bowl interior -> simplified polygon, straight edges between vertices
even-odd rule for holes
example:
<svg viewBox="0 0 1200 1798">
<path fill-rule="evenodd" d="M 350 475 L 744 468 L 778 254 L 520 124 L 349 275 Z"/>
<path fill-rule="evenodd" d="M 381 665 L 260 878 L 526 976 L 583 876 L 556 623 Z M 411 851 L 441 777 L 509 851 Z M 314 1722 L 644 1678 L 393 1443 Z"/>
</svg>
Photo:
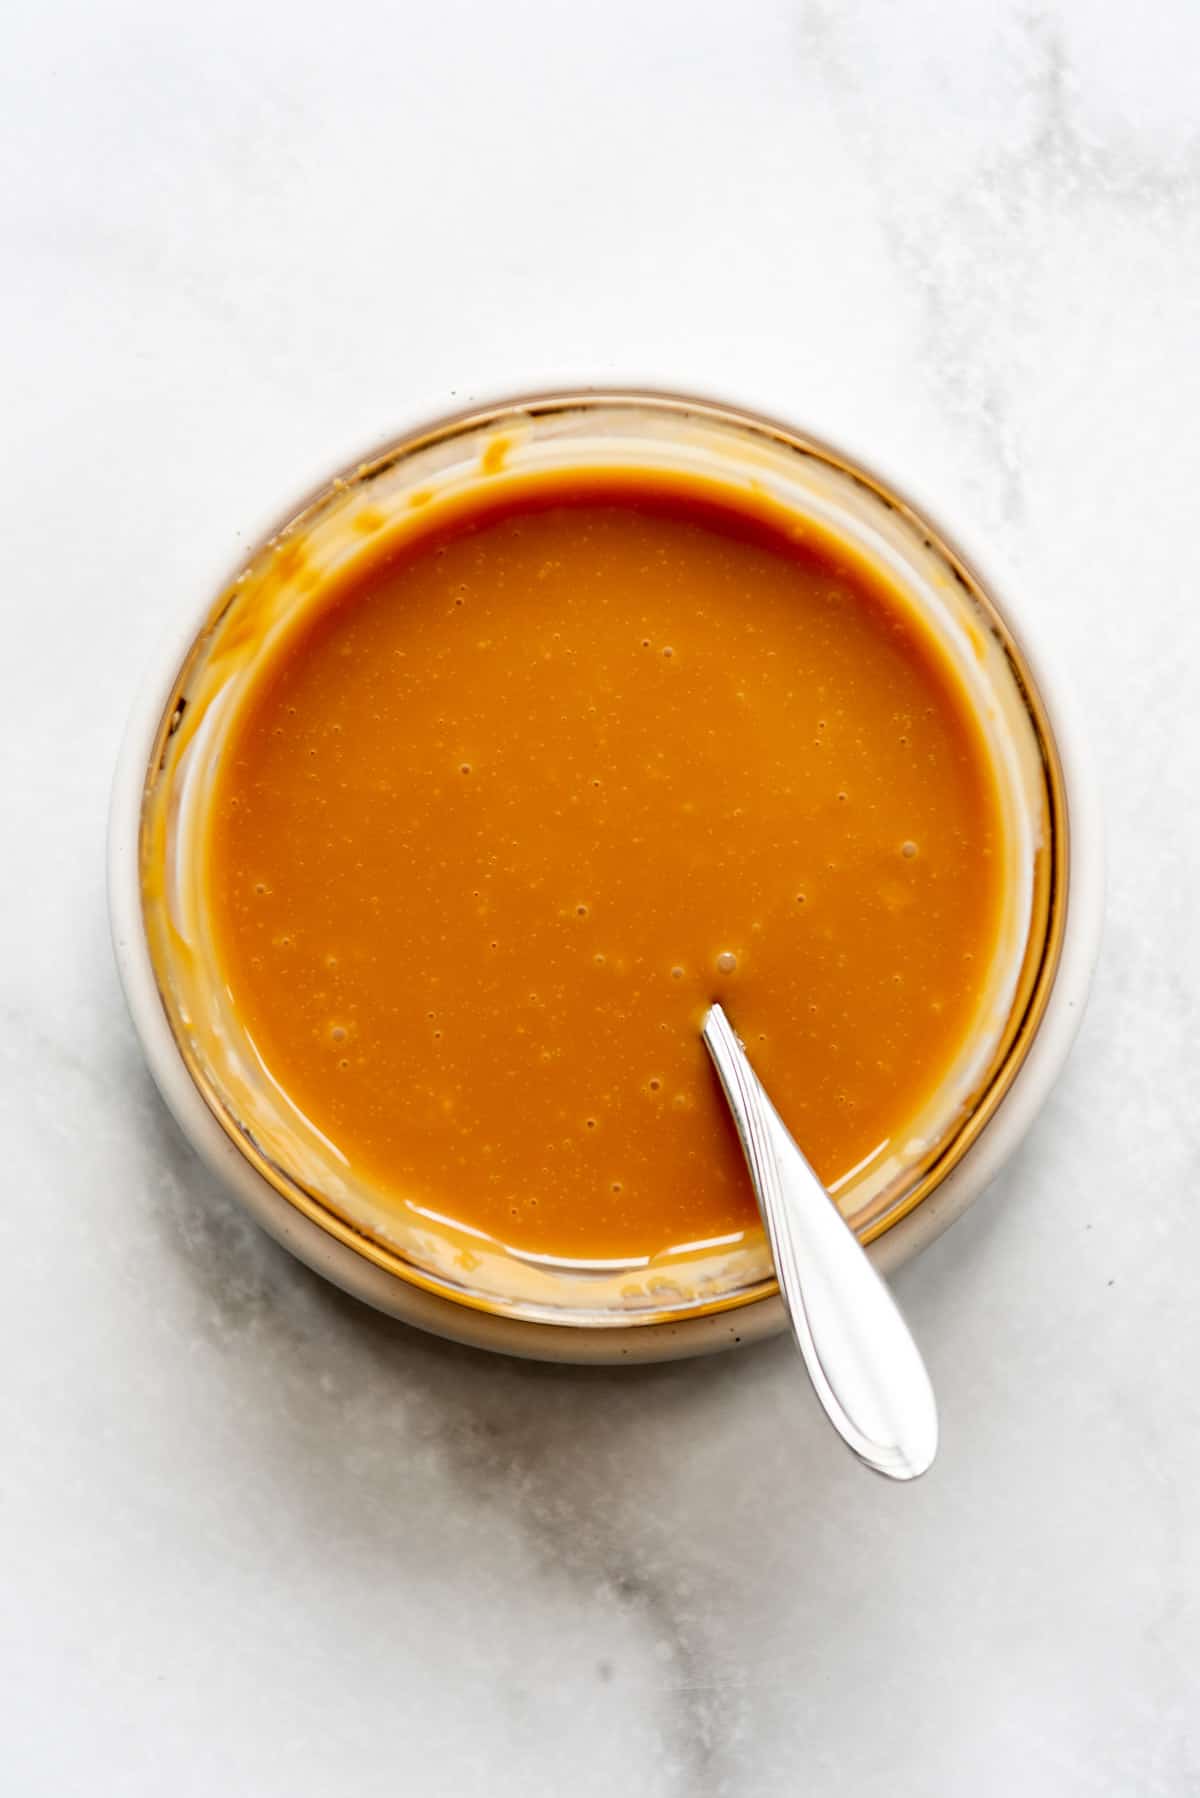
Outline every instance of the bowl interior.
<svg viewBox="0 0 1200 1798">
<path fill-rule="evenodd" d="M 370 1189 L 273 1079 L 232 1007 L 216 956 L 206 901 L 205 846 L 214 777 L 225 739 L 259 662 L 379 531 L 424 530 L 433 516 L 478 488 L 574 468 L 666 470 L 765 498 L 801 519 L 816 520 L 884 574 L 941 641 L 977 714 L 994 770 L 1004 824 L 1005 910 L 975 1021 L 958 1063 L 908 1135 L 841 1181 L 836 1201 L 864 1240 L 878 1235 L 922 1201 L 965 1152 L 1013 1080 L 1049 989 L 1065 884 L 1065 827 L 1053 740 L 1019 648 L 993 603 L 955 553 L 901 500 L 827 448 L 757 419 L 704 404 L 633 394 L 559 396 L 494 408 L 399 442 L 373 461 L 337 477 L 255 551 L 215 601 L 165 700 L 143 802 L 140 849 L 142 913 L 154 973 L 174 1040 L 205 1102 L 236 1147 L 285 1198 L 331 1234 L 394 1275 L 461 1303 L 523 1319 L 588 1326 L 658 1322 L 748 1302 L 774 1289 L 762 1231 L 672 1248 L 655 1257 L 600 1264 L 529 1255 L 428 1209 Z"/>
</svg>

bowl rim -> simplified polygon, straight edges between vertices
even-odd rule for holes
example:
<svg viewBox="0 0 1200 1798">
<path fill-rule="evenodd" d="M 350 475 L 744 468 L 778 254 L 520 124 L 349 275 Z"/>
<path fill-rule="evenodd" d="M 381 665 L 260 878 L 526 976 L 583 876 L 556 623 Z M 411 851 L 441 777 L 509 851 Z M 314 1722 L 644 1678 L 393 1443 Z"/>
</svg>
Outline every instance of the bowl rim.
<svg viewBox="0 0 1200 1798">
<path fill-rule="evenodd" d="M 158 991 L 142 916 L 139 845 L 145 780 L 168 696 L 212 604 L 254 551 L 327 491 L 335 475 L 325 473 L 290 506 L 277 513 L 221 583 L 205 586 L 203 603 L 180 608 L 150 661 L 129 716 L 113 782 L 107 850 L 110 924 L 118 970 L 133 1023 L 155 1083 L 175 1119 L 204 1162 L 272 1236 L 318 1273 L 378 1309 L 457 1342 L 537 1359 L 616 1364 L 675 1358 L 758 1340 L 783 1328 L 787 1319 L 776 1294 L 696 1317 L 595 1327 L 525 1320 L 471 1307 L 426 1289 L 375 1263 L 301 1212 L 252 1165 L 218 1122 L 197 1087 L 175 1040 Z M 717 411 L 808 445 L 877 484 L 928 524 L 999 609 L 1031 675 L 1057 757 L 1070 843 L 1062 935 L 1044 1009 L 1005 1093 L 955 1166 L 867 1247 L 876 1266 L 886 1273 L 921 1251 L 973 1202 L 1021 1141 L 1066 1059 L 1082 1016 L 1102 929 L 1104 876 L 1100 804 L 1091 758 L 1075 700 L 1026 607 L 1014 602 L 1014 582 L 943 522 L 920 492 L 845 441 L 772 416 L 750 402 L 635 383 L 609 386 L 577 383 L 482 398 L 466 408 L 420 416 L 344 466 L 356 471 L 428 436 L 487 422 L 497 412 L 566 403 L 645 402 Z"/>
</svg>

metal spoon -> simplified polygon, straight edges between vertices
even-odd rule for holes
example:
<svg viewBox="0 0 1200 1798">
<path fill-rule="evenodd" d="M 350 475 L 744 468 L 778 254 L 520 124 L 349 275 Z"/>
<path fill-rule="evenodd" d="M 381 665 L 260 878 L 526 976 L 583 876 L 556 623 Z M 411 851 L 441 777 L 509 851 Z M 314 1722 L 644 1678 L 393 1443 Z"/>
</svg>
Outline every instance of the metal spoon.
<svg viewBox="0 0 1200 1798">
<path fill-rule="evenodd" d="M 755 1074 L 720 1004 L 711 1005 L 702 1032 L 736 1125 L 769 1239 L 780 1289 L 796 1342 L 824 1410 L 846 1443 L 866 1466 L 897 1480 L 912 1480 L 927 1470 L 936 1456 L 938 1441 L 937 1405 L 921 1355 L 890 1292 L 787 1129 Z"/>
</svg>

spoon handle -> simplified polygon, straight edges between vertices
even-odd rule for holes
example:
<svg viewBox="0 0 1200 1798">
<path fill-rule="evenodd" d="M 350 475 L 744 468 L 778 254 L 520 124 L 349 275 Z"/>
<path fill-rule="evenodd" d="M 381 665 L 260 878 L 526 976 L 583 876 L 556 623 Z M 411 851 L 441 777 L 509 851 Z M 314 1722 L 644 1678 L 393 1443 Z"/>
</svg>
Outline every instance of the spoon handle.
<svg viewBox="0 0 1200 1798">
<path fill-rule="evenodd" d="M 791 1136 L 756 1075 L 720 1004 L 711 1006 L 702 1031 L 739 1134 L 771 1246 L 777 1278 L 796 1341 L 822 1406 L 845 1442 L 867 1466 L 896 1480 L 910 1480 L 928 1470 L 939 1444 L 936 1403 L 925 1365 L 892 1295 Z"/>
</svg>

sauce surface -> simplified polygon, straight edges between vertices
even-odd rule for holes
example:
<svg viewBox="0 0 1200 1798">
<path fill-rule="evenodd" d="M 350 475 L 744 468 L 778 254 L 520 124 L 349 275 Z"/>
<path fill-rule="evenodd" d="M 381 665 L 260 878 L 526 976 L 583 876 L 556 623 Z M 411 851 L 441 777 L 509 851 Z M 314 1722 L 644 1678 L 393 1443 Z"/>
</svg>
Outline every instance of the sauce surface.
<svg viewBox="0 0 1200 1798">
<path fill-rule="evenodd" d="M 235 1007 L 276 1081 L 372 1185 L 532 1252 L 612 1259 L 735 1235 L 758 1221 L 746 1173 L 698 1033 L 706 1004 L 720 997 L 795 1137 L 830 1186 L 905 1134 L 964 1046 L 994 946 L 1001 906 L 998 797 L 980 730 L 943 654 L 893 592 L 815 527 L 799 533 L 707 491 L 630 477 L 541 483 L 367 551 L 257 673 L 222 755 L 210 828 L 210 896 L 217 949 Z"/>
</svg>

